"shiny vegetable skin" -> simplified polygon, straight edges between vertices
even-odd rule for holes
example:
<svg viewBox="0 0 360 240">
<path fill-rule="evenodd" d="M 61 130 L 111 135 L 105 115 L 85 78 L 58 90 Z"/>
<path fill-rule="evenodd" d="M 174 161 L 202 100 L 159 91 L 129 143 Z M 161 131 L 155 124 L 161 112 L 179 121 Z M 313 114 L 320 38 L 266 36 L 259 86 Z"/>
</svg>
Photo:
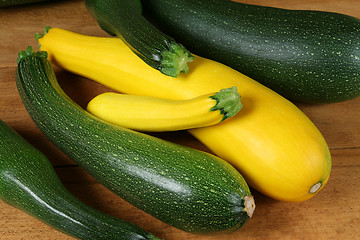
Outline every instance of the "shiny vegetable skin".
<svg viewBox="0 0 360 240">
<path fill-rule="evenodd" d="M 98 21 L 101 28 L 111 35 L 119 37 L 126 42 L 129 47 L 146 63 L 150 66 L 169 76 L 176 77 L 181 73 L 187 73 L 189 68 L 187 63 L 193 61 L 193 56 L 184 46 L 162 32 L 155 27 L 146 19 L 142 15 L 141 4 L 139 0 L 85 0 L 86 6 L 91 15 Z"/>
<path fill-rule="evenodd" d="M 331 156 L 325 139 L 316 127 L 306 115 L 291 102 L 252 79 L 220 63 L 197 56 L 194 61 L 192 73 L 173 78 L 164 75 L 146 65 L 119 39 L 95 37 L 83 35 L 57 28 L 53 28 L 44 36 L 38 39 L 42 50 L 47 50 L 49 60 L 67 70 L 91 79 L 123 93 L 175 99 L 186 99 L 236 85 L 239 92 L 243 106 L 240 112 L 230 119 L 212 126 L 188 130 L 192 134 L 216 154 L 229 162 L 239 170 L 250 185 L 266 195 L 280 200 L 296 202 L 304 201 L 314 196 L 325 185 L 329 178 L 331 170 Z"/>
<path fill-rule="evenodd" d="M 206 94 L 194 98 L 183 100 L 176 100 L 143 96 L 123 94 L 111 92 L 103 93 L 93 98 L 87 105 L 87 111 L 104 120 L 113 124 L 140 131 L 175 131 L 202 127 L 214 125 L 234 116 L 239 112 L 242 107 L 239 94 L 236 87 L 223 89 L 218 92 Z"/>
<path fill-rule="evenodd" d="M 63 92 L 58 83 L 51 64 L 42 54 L 27 51 L 20 54 L 16 80 L 20 95 L 31 117 L 40 129 L 55 145 L 87 171 L 99 182 L 135 206 L 172 226 L 191 232 L 208 232 L 228 231 L 237 229 L 244 225 L 252 214 L 254 207 L 254 202 L 246 183 L 240 174 L 227 162 L 213 155 L 182 146 L 137 132 L 106 123 L 94 117 L 75 103 Z"/>
<path fill-rule="evenodd" d="M 95 210 L 79 200 L 70 193 L 66 189 L 58 178 L 50 162 L 44 155 L 25 140 L 4 122 L 0 119 L 0 199 L 6 203 L 27 213 L 35 217 L 56 229 L 64 233 L 80 239 L 112 239 L 135 240 L 146 239 L 153 240 L 158 239 L 134 224 L 130 223 Z"/>
<path fill-rule="evenodd" d="M 312 103 L 324 103 L 345 101 L 360 96 L 360 19 L 342 14 L 321 11 L 293 10 L 252 5 L 226 0 L 143 0 L 143 12 L 157 27 L 184 44 L 189 50 L 198 55 L 218 61 L 237 70 L 270 88 L 289 99 Z"/>
</svg>

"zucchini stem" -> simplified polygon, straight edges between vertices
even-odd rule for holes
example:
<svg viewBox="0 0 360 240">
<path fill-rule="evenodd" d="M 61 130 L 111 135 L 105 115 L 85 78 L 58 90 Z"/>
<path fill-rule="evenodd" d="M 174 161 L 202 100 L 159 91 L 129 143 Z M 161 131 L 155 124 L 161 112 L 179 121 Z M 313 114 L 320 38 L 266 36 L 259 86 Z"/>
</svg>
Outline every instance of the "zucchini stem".
<svg viewBox="0 0 360 240">
<path fill-rule="evenodd" d="M 220 110 L 221 114 L 223 114 L 223 118 L 222 121 L 233 116 L 239 112 L 242 108 L 243 106 L 241 102 L 241 97 L 239 93 L 238 92 L 237 87 L 233 86 L 233 87 L 221 90 L 214 95 L 209 98 L 216 100 L 216 105 L 210 110 L 213 111 Z"/>
<path fill-rule="evenodd" d="M 17 64 L 24 59 L 29 56 L 38 56 L 43 58 L 47 58 L 47 52 L 43 51 L 39 51 L 35 52 L 31 46 L 28 46 L 25 52 L 24 50 L 19 51 L 17 60 Z"/>
<path fill-rule="evenodd" d="M 188 50 L 182 45 L 178 43 L 171 43 L 168 51 L 162 51 L 161 54 L 162 57 L 160 61 L 159 70 L 164 74 L 169 76 L 176 77 L 181 73 L 186 73 L 190 70 L 187 64 L 189 62 L 193 62 L 194 58 Z"/>
<path fill-rule="evenodd" d="M 252 196 L 245 196 L 244 201 L 245 208 L 247 213 L 250 218 L 251 218 L 254 212 L 255 208 L 255 204 L 254 197 Z"/>
<path fill-rule="evenodd" d="M 43 34 L 37 33 L 35 33 L 35 38 L 38 43 L 39 50 L 40 48 L 41 50 L 41 46 L 39 40 L 39 39 L 44 37 L 49 31 L 51 28 L 50 26 L 45 26 L 44 28 L 44 32 Z"/>
<path fill-rule="evenodd" d="M 309 192 L 313 194 L 314 194 L 319 191 L 322 186 L 322 182 L 319 182 L 315 184 L 311 187 Z"/>
</svg>

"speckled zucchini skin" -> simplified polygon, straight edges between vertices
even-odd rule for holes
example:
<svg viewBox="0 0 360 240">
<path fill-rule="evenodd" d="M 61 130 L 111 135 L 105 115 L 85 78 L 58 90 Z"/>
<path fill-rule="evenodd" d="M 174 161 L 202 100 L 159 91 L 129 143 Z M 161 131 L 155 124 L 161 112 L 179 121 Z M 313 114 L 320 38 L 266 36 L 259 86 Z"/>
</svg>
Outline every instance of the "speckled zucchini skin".
<svg viewBox="0 0 360 240">
<path fill-rule="evenodd" d="M 142 15 L 142 10 L 140 0 L 86 0 L 85 3 L 89 12 L 97 21 L 100 27 L 109 34 L 121 38 L 128 46 L 136 54 L 146 63 L 150 66 L 169 76 L 176 77 L 181 73 L 187 73 L 189 70 L 187 63 L 193 61 L 193 57 L 189 51 L 183 46 L 172 38 L 166 35 L 155 27 L 146 19 Z"/>
<path fill-rule="evenodd" d="M 360 95 L 360 19 L 340 14 L 320 11 L 292 10 L 251 5 L 225 0 L 142 0 L 144 14 L 160 29 L 185 45 L 188 49 L 194 53 L 223 63 L 264 84 L 287 98 L 299 101 L 319 103 L 325 102 L 337 102 L 354 98 Z"/>
<path fill-rule="evenodd" d="M 80 239 L 122 239 L 133 240 L 158 239 L 133 224 L 116 218 L 98 211 L 81 202 L 67 191 L 58 178 L 51 164 L 43 154 L 27 142 L 4 122 L 0 119 L 0 199 L 6 203 L 23 211 L 35 217 L 53 227 L 67 234 Z"/>
<path fill-rule="evenodd" d="M 46 58 L 37 56 L 28 56 L 19 62 L 16 75 L 17 84 L 20 95 L 31 117 L 44 134 L 60 149 L 98 180 L 102 184 L 135 206 L 163 221 L 182 230 L 192 232 L 211 232 L 236 230 L 245 224 L 249 218 L 244 205 L 244 198 L 251 195 L 249 189 L 243 178 L 233 167 L 223 160 L 212 155 L 140 133 L 106 123 L 92 116 L 71 100 L 62 90 L 58 84 L 52 66 Z"/>
</svg>

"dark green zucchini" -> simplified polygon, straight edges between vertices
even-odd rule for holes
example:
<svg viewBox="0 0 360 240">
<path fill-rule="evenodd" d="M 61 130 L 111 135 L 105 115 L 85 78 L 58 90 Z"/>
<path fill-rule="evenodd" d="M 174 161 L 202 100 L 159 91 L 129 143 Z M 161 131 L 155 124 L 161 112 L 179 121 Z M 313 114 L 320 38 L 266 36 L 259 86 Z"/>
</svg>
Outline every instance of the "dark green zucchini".
<svg viewBox="0 0 360 240">
<path fill-rule="evenodd" d="M 74 237 L 81 239 L 87 239 L 91 240 L 98 239 L 116 239 L 133 240 L 158 239 L 135 225 L 120 219 L 107 215 L 92 208 L 79 200 L 66 190 L 57 176 L 50 162 L 44 155 L 25 140 L 4 122 L 0 119 L 0 199 L 6 203 L 23 211 L 35 217 L 54 228 Z"/>
<path fill-rule="evenodd" d="M 206 233 L 238 229 L 246 223 L 254 209 L 254 202 L 247 185 L 242 176 L 229 164 L 223 160 L 210 154 L 162 140 L 154 137 L 106 123 L 91 115 L 74 102 L 63 92 L 58 83 L 51 64 L 42 53 L 33 53 L 30 47 L 26 53 L 22 51 L 19 55 L 19 61 L 16 73 L 16 81 L 20 95 L 28 112 L 41 131 L 61 150 L 87 171 L 99 182 L 138 208 L 171 225 L 185 231 Z"/>
<path fill-rule="evenodd" d="M 323 103 L 343 101 L 360 96 L 360 20 L 354 17 L 329 12 L 302 10 L 290 10 L 245 4 L 227 0 L 148 0 L 142 1 L 144 15 L 156 26 L 161 30 L 186 45 L 189 50 L 197 54 L 223 63 L 258 81 L 288 98 L 294 100 L 313 103 Z"/>
<path fill-rule="evenodd" d="M 147 21 L 142 15 L 141 4 L 139 0 L 85 0 L 86 6 L 91 15 L 98 21 L 101 28 L 111 35 L 115 35 L 119 37 L 145 62 L 152 67 L 169 76 L 176 77 L 181 73 L 187 73 L 189 70 L 187 63 L 192 61 L 193 57 L 190 52 L 172 38 L 164 34 Z"/>
</svg>

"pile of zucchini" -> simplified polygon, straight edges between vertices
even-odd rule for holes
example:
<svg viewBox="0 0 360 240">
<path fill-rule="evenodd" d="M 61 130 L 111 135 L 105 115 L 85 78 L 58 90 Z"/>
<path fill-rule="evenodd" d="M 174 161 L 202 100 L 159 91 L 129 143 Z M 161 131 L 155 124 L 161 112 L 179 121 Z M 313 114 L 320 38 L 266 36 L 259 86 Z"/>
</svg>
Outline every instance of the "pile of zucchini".
<svg viewBox="0 0 360 240">
<path fill-rule="evenodd" d="M 254 209 L 254 200 L 244 179 L 231 165 L 216 156 L 190 148 L 185 147 L 105 122 L 93 116 L 70 99 L 62 90 L 58 83 L 52 66 L 48 59 L 46 52 L 34 52 L 31 47 L 19 53 L 16 81 L 19 93 L 28 112 L 36 124 L 49 140 L 96 179 L 100 183 L 130 203 L 157 218 L 177 228 L 191 232 L 213 232 L 236 229 L 244 225 L 251 216 Z"/>
<path fill-rule="evenodd" d="M 293 202 L 305 201 L 319 192 L 328 181 L 331 170 L 331 157 L 326 141 L 313 123 L 289 99 L 310 102 L 333 102 L 347 100 L 360 95 L 360 33 L 360 20 L 335 13 L 311 11 L 295 11 L 257 6 L 218 0 L 123 0 L 85 0 L 86 6 L 101 28 L 114 37 L 91 37 L 62 29 L 45 27 L 45 34 L 35 34 L 41 51 L 34 51 L 31 47 L 19 52 L 16 80 L 18 91 L 29 115 L 50 141 L 88 172 L 100 183 L 133 205 L 170 225 L 185 231 L 197 233 L 213 233 L 238 230 L 253 216 L 255 204 L 248 185 L 272 198 Z M 0 122 L 0 199 L 34 216 L 65 233 L 81 239 L 159 239 L 135 225 L 93 210 L 67 192 L 57 177 L 48 160 L 1 120 Z M 121 93 L 105 93 L 94 98 L 85 111 L 60 89 L 52 64 L 105 85 Z M 186 129 L 218 156 L 156 138 L 141 132 L 148 131 L 176 131 Z M 200 56 L 192 54 L 185 46 Z"/>
</svg>

